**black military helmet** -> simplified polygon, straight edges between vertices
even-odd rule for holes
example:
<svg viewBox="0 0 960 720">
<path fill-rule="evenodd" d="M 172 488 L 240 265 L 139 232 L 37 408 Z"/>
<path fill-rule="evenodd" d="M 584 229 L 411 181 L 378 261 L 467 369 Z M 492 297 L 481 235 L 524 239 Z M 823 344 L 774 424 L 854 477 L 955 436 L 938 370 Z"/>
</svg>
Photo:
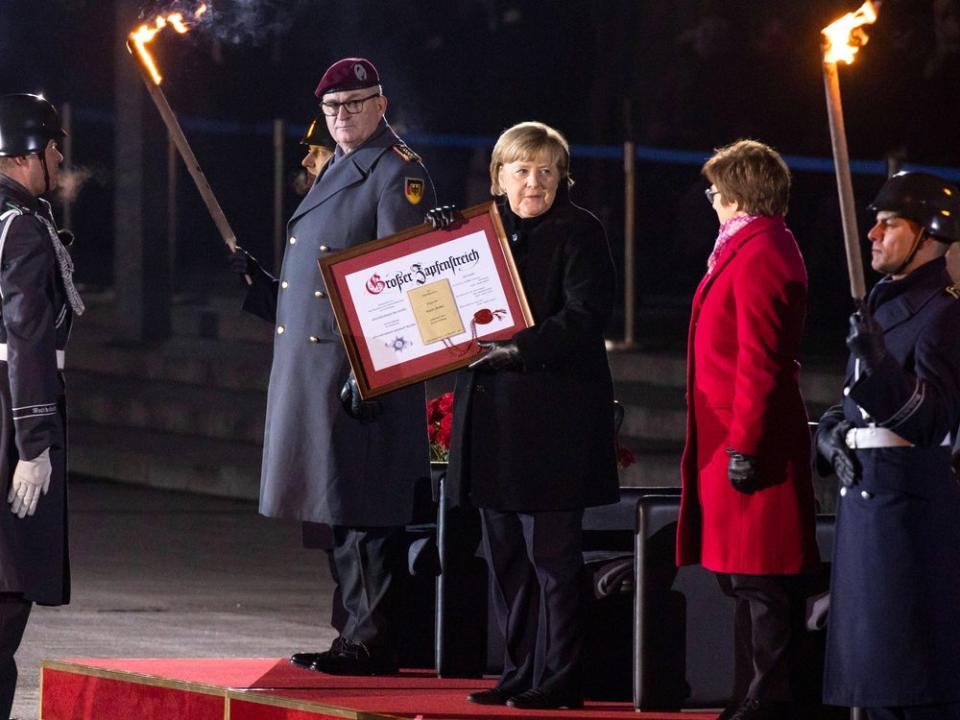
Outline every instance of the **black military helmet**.
<svg viewBox="0 0 960 720">
<path fill-rule="evenodd" d="M 9 94 L 0 96 L 0 156 L 15 156 L 42 153 L 50 140 L 63 138 L 67 133 L 62 129 L 58 115 L 53 105 L 40 95 L 25 94 Z"/>
<path fill-rule="evenodd" d="M 317 116 L 310 123 L 305 134 L 299 144 L 310 146 L 310 145 L 319 146 L 332 147 L 334 143 L 330 135 L 323 117 Z"/>
<path fill-rule="evenodd" d="M 868 209 L 874 212 L 883 211 L 892 211 L 903 217 L 913 221 L 925 228 L 928 234 L 943 242 L 950 243 L 960 240 L 960 189 L 937 176 L 928 173 L 902 171 L 890 177 L 882 187 Z"/>
</svg>

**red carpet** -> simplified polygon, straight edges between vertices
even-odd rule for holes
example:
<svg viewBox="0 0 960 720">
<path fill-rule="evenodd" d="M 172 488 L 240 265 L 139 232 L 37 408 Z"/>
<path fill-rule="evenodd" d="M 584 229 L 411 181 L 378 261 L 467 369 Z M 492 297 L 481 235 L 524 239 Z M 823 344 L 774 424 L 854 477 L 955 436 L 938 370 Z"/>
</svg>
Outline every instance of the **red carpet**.
<svg viewBox="0 0 960 720">
<path fill-rule="evenodd" d="M 45 720 L 271 720 L 317 720 L 328 718 L 363 720 L 483 720 L 487 718 L 559 718 L 593 720 L 714 720 L 716 712 L 636 713 L 629 703 L 588 702 L 582 710 L 525 711 L 473 705 L 465 700 L 466 693 L 493 684 L 489 681 L 465 679 L 439 679 L 429 671 L 407 671 L 389 677 L 337 677 L 294 668 L 286 659 L 246 658 L 242 659 L 74 659 L 41 663 L 41 717 Z"/>
</svg>

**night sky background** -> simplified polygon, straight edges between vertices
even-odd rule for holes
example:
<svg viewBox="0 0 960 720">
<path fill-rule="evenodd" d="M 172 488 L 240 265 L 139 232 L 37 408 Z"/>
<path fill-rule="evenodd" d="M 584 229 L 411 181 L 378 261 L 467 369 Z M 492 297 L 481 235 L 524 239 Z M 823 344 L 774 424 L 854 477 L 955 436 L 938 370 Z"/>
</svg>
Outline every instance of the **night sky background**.
<svg viewBox="0 0 960 720">
<path fill-rule="evenodd" d="M 628 138 L 644 148 L 692 151 L 706 157 L 713 148 L 746 136 L 768 142 L 786 156 L 831 157 L 819 52 L 819 29 L 856 6 L 856 0 L 565 0 L 481 0 L 390 2 L 383 0 L 213 0 L 213 13 L 188 36 L 163 35 L 153 44 L 169 98 L 242 243 L 271 266 L 272 119 L 282 118 L 292 125 L 286 150 L 291 180 L 301 156 L 297 135 L 317 110 L 313 90 L 325 67 L 344 55 L 366 55 L 380 70 L 389 104 L 387 118 L 423 157 L 434 178 L 441 202 L 468 205 L 488 199 L 486 166 L 496 134 L 517 121 L 537 118 L 562 130 L 573 144 L 574 198 L 604 220 L 617 260 L 623 256 L 623 174 L 616 150 Z M 74 207 L 79 275 L 88 285 L 106 286 L 111 280 L 114 75 L 118 41 L 132 28 L 117 26 L 111 0 L 0 0 L 0 92 L 43 91 L 56 105 L 69 101 L 74 109 L 75 163 L 92 172 Z M 850 151 L 853 159 L 959 167 L 960 0 L 886 0 L 855 65 L 839 69 Z M 716 233 L 716 219 L 702 195 L 705 185 L 696 162 L 679 163 L 670 155 L 637 164 L 637 283 L 642 304 L 650 307 L 688 304 Z M 796 171 L 789 222 L 804 250 L 810 275 L 812 321 L 840 327 L 847 290 L 835 180 L 831 172 Z M 207 277 L 213 289 L 226 282 L 222 246 L 185 172 L 178 196 L 177 287 L 182 290 Z M 883 181 L 883 172 L 854 175 L 857 206 L 865 206 Z M 132 3 L 116 0 L 147 18 L 178 3 Z M 147 129 L 164 145 L 162 125 L 152 116 Z M 870 227 L 868 214 L 860 213 L 861 236 Z M 288 212 L 298 201 L 291 187 L 287 192 Z M 144 117 L 157 113 L 145 98 Z"/>
</svg>

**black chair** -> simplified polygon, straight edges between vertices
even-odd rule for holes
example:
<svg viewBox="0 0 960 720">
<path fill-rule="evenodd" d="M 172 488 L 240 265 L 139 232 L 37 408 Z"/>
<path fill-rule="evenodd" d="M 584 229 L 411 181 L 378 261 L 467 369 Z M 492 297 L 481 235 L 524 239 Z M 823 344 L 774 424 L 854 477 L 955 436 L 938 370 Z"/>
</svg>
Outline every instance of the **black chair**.
<svg viewBox="0 0 960 720">
<path fill-rule="evenodd" d="M 585 570 L 583 591 L 584 607 L 583 689 L 586 697 L 596 700 L 629 701 L 631 697 L 633 644 L 632 633 L 634 607 L 634 541 L 636 530 L 636 506 L 639 498 L 649 494 L 651 489 L 621 487 L 619 503 L 586 509 L 583 520 L 583 537 Z"/>
<path fill-rule="evenodd" d="M 676 526 L 679 510 L 679 495 L 675 492 L 643 495 L 637 503 L 634 624 L 633 701 L 637 710 L 668 710 L 723 707 L 728 701 L 733 678 L 733 600 L 721 592 L 712 573 L 698 565 L 677 568 L 675 564 Z M 833 712 L 819 707 L 825 631 L 808 632 L 802 642 L 798 696 L 812 708 L 809 717 L 827 717 Z M 825 561 L 810 593 L 827 590 L 833 541 L 833 515 L 822 515 L 817 517 L 817 535 L 821 558 Z"/>
</svg>

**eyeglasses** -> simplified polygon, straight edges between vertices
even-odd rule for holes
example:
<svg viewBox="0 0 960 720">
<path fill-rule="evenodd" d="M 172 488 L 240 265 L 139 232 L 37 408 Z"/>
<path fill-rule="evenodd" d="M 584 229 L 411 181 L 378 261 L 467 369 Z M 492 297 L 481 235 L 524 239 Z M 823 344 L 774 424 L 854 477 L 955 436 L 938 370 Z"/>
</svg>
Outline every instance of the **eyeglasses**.
<svg viewBox="0 0 960 720">
<path fill-rule="evenodd" d="M 376 97 L 380 97 L 382 93 L 375 93 L 366 97 L 343 102 L 327 101 L 321 101 L 320 107 L 324 115 L 333 117 L 338 115 L 341 108 L 344 108 L 348 114 L 357 114 L 361 112 L 366 101 Z"/>
<path fill-rule="evenodd" d="M 708 202 L 712 207 L 714 199 L 720 192 L 718 189 L 710 188 L 705 189 L 705 195 Z"/>
</svg>

